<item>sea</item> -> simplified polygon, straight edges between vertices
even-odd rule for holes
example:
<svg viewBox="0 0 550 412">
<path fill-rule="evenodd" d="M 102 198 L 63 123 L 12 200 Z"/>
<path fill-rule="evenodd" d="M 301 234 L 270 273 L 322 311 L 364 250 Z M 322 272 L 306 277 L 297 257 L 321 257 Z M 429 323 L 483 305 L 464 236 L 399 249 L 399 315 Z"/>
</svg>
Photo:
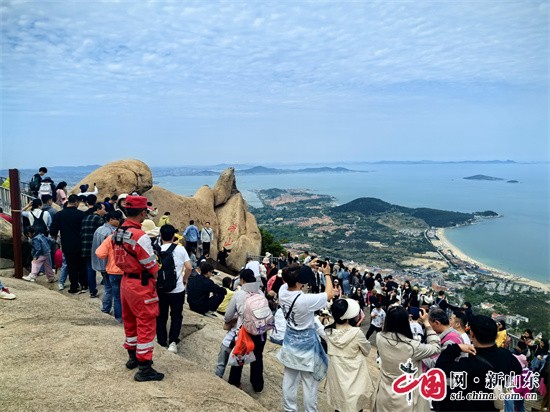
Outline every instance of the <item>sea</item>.
<svg viewBox="0 0 550 412">
<path fill-rule="evenodd" d="M 293 189 L 298 188 L 335 196 L 337 204 L 343 204 L 360 197 L 375 197 L 394 204 L 410 207 L 424 207 L 463 212 L 472 212 L 490 210 L 497 212 L 502 217 L 482 220 L 476 224 L 445 230 L 449 241 L 475 260 L 492 267 L 544 283 L 550 283 L 550 238 L 549 175 L 550 165 L 546 163 L 451 163 L 435 164 L 349 163 L 329 166 L 342 166 L 355 171 L 344 173 L 308 173 L 261 175 L 237 175 L 237 186 L 250 206 L 262 207 L 254 191 L 269 188 Z M 165 176 L 154 179 L 156 184 L 179 194 L 191 197 L 201 185 L 215 186 L 218 176 Z M 505 179 L 500 181 L 468 180 L 463 178 L 471 175 L 485 175 Z M 506 183 L 515 179 L 520 183 Z"/>
</svg>

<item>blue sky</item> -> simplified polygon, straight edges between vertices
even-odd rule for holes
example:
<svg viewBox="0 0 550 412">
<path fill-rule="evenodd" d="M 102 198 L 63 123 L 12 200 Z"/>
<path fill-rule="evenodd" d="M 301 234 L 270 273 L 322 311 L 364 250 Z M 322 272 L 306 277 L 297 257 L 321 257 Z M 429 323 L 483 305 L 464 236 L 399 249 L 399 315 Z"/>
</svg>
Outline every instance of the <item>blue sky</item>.
<svg viewBox="0 0 550 412">
<path fill-rule="evenodd" d="M 132 157 L 156 166 L 219 163 L 331 162 L 336 161 L 506 159 L 537 161 L 549 159 L 548 54 L 549 3 L 545 1 L 399 1 L 381 2 L 317 1 L 180 1 L 174 2 L 116 1 L 1 1 L 1 168 L 94 164 Z"/>
</svg>

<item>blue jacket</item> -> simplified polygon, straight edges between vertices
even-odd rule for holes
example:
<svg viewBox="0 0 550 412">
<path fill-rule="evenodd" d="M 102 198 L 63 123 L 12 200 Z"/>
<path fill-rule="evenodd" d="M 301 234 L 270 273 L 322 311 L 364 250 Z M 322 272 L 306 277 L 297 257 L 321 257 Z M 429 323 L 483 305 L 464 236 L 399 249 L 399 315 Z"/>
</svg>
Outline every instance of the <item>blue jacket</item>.
<svg viewBox="0 0 550 412">
<path fill-rule="evenodd" d="M 50 242 L 43 234 L 39 233 L 34 236 L 31 240 L 31 247 L 32 247 L 31 251 L 33 258 L 37 258 L 44 255 L 49 256 L 51 252 Z"/>
<path fill-rule="evenodd" d="M 183 235 L 188 242 L 198 242 L 199 236 L 199 232 L 198 228 L 194 225 L 189 225 L 185 230 L 183 234 Z"/>
</svg>

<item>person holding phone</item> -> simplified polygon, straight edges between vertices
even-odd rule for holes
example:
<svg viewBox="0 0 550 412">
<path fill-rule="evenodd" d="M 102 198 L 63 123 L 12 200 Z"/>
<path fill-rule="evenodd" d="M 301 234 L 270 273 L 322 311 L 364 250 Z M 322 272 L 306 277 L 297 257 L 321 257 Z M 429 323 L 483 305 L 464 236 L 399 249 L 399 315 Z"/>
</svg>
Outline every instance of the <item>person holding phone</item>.
<svg viewBox="0 0 550 412">
<path fill-rule="evenodd" d="M 409 314 L 406 309 L 401 306 L 389 308 L 384 324 L 383 331 L 376 336 L 376 343 L 381 359 L 381 376 L 371 411 L 376 412 L 412 411 L 417 412 L 430 412 L 429 402 L 421 396 L 420 391 L 416 390 L 412 392 L 412 405 L 408 404 L 407 397 L 396 393 L 392 388 L 393 382 L 403 374 L 399 364 L 406 364 L 409 360 L 413 363 L 415 371 L 414 378 L 419 378 L 422 373 L 421 360 L 441 352 L 440 338 L 432 328 L 428 320 L 428 314 L 424 309 L 420 309 L 420 320 L 426 328 L 426 344 L 414 341 L 409 322 Z"/>
</svg>

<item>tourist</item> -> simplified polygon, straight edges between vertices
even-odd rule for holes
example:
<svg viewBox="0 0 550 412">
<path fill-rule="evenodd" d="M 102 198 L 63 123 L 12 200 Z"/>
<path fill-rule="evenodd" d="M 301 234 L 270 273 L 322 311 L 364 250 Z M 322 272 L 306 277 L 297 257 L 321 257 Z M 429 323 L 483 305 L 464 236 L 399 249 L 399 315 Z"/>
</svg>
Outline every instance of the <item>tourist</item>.
<svg viewBox="0 0 550 412">
<path fill-rule="evenodd" d="M 421 308 L 419 317 L 426 329 L 426 344 L 414 341 L 409 322 L 409 315 L 406 309 L 400 306 L 389 308 L 382 332 L 376 336 L 376 345 L 381 358 L 381 376 L 372 407 L 372 412 L 401 412 L 405 411 L 416 412 L 430 412 L 430 406 L 429 401 L 422 397 L 419 390 L 412 391 L 412 404 L 408 405 L 406 396 L 394 392 L 392 388 L 393 382 L 403 374 L 399 364 L 406 364 L 410 358 L 416 371 L 413 378 L 418 378 L 422 373 L 422 360 L 440 352 L 440 339 L 428 320 L 428 313 Z"/>
<path fill-rule="evenodd" d="M 98 271 L 102 274 L 103 280 L 102 312 L 109 314 L 112 307 L 114 317 L 117 322 L 122 322 L 122 310 L 120 296 L 120 284 L 123 273 L 115 264 L 114 255 L 111 236 L 117 228 L 122 222 L 122 213 L 119 211 L 112 211 L 105 215 L 105 223 L 95 231 L 92 243 L 92 254 L 91 258 L 93 271 Z"/>
<path fill-rule="evenodd" d="M 84 211 L 87 217 L 88 216 L 94 214 L 96 211 L 95 206 L 97 202 L 97 196 L 94 194 L 90 194 L 86 196 L 85 201 L 86 206 L 87 210 L 84 210 Z M 98 203 L 100 204 L 104 207 L 103 203 Z"/>
<path fill-rule="evenodd" d="M 52 218 L 54 218 L 53 217 L 57 211 L 52 205 L 53 203 L 53 197 L 50 195 L 42 195 L 41 198 L 43 204 L 42 209 L 43 210 L 49 213 Z"/>
<path fill-rule="evenodd" d="M 214 240 L 214 234 L 213 230 L 210 226 L 210 222 L 207 221 L 202 229 L 200 234 L 200 238 L 202 243 L 203 254 L 205 255 L 210 254 L 210 250 L 211 244 Z"/>
<path fill-rule="evenodd" d="M 89 184 L 84 184 L 80 185 L 80 192 L 78 195 L 79 197 L 82 196 L 86 197 L 91 194 L 97 196 L 99 192 L 98 187 L 97 189 L 96 183 L 93 183 L 94 190 L 92 191 L 88 191 L 89 187 Z"/>
<path fill-rule="evenodd" d="M 222 279 L 222 285 L 226 291 L 226 294 L 223 301 L 222 302 L 219 306 L 217 310 L 217 312 L 221 314 L 221 315 L 225 315 L 228 305 L 234 293 L 234 292 L 231 288 L 232 282 L 232 278 L 228 276 L 227 276 Z"/>
<path fill-rule="evenodd" d="M 498 333 L 497 331 L 496 343 L 497 347 L 502 348 L 504 348 L 506 343 L 507 337 L 506 323 L 503 319 L 496 321 Z"/>
<path fill-rule="evenodd" d="M 540 372 L 541 369 L 545 361 L 549 354 L 549 346 L 548 339 L 541 338 L 539 344 L 534 352 L 532 361 L 530 365 L 533 372 Z"/>
<path fill-rule="evenodd" d="M 23 280 L 34 282 L 36 279 L 41 268 L 44 267 L 44 272 L 48 279 L 48 283 L 52 283 L 56 281 L 52 267 L 51 256 L 51 249 L 54 245 L 54 241 L 45 237 L 42 233 L 37 232 L 33 226 L 24 227 L 24 235 L 28 237 L 31 241 L 32 262 L 31 271 L 28 275 L 22 277 Z"/>
<path fill-rule="evenodd" d="M 73 194 L 68 197 L 66 207 L 55 215 L 50 228 L 51 236 L 55 239 L 60 232 L 61 236 L 61 244 L 64 256 L 66 260 L 70 284 L 69 293 L 74 294 L 79 293 L 79 282 L 82 286 L 87 285 L 87 274 L 86 269 L 81 258 L 81 232 L 82 222 L 85 216 L 83 212 L 77 209 L 78 201 L 78 196 Z"/>
<path fill-rule="evenodd" d="M 504 399 L 504 412 L 525 412 L 525 408 L 524 401 L 525 397 L 531 392 L 528 387 L 529 386 L 528 382 L 529 376 L 531 373 L 528 367 L 528 363 L 529 364 L 525 355 L 515 355 L 522 368 L 521 375 L 517 379 L 516 383 L 512 389 L 513 393 L 520 395 L 520 399 Z"/>
<path fill-rule="evenodd" d="M 245 267 L 245 269 L 249 269 L 252 270 L 258 282 L 261 282 L 260 261 L 256 260 L 251 257 L 247 257 Z"/>
<path fill-rule="evenodd" d="M 463 400 L 458 399 L 451 402 L 453 410 L 460 411 L 495 411 L 494 402 L 490 399 L 493 395 L 493 390 L 487 387 L 488 371 L 497 374 L 501 372 L 505 375 L 513 373 L 519 376 L 522 372 L 522 368 L 518 360 L 509 351 L 496 346 L 497 328 L 496 324 L 490 317 L 478 315 L 470 318 L 470 336 L 473 346 L 465 344 L 451 344 L 442 352 L 437 361 L 435 367 L 443 370 L 449 381 L 451 372 L 466 372 L 465 390 L 461 388 Z M 466 399 L 469 394 L 474 392 L 479 393 L 487 400 L 478 400 Z M 447 395 L 444 403 L 448 403 L 452 392 L 447 388 Z M 476 356 L 460 356 L 461 352 Z"/>
<path fill-rule="evenodd" d="M 121 211 L 123 215 L 123 219 L 126 219 L 127 214 L 126 213 L 126 200 L 128 196 L 128 194 L 120 194 L 118 197 L 115 208 L 115 210 L 117 210 Z"/>
<path fill-rule="evenodd" d="M 369 340 L 370 336 L 375 332 L 381 332 L 385 321 L 386 313 L 382 307 L 382 302 L 376 302 L 375 306 L 370 315 L 370 325 L 368 330 L 366 334 L 366 339 Z"/>
<path fill-rule="evenodd" d="M 329 363 L 326 380 L 327 402 L 332 408 L 341 412 L 347 411 L 354 412 L 369 409 L 374 388 L 369 372 L 367 359 L 371 346 L 360 328 L 350 325 L 350 320 L 357 320 L 360 315 L 360 307 L 356 300 L 349 299 L 337 299 L 330 308 L 335 322 L 325 328 L 325 338 Z"/>
<path fill-rule="evenodd" d="M 62 181 L 56 186 L 55 195 L 55 201 L 57 205 L 62 206 L 67 202 L 67 191 L 66 193 L 67 182 L 63 181 Z"/>
<path fill-rule="evenodd" d="M 186 242 L 185 247 L 188 253 L 193 249 L 197 250 L 199 237 L 200 235 L 198 228 L 194 224 L 194 220 L 189 220 L 189 224 L 186 228 L 183 233 Z"/>
<path fill-rule="evenodd" d="M 438 296 L 435 300 L 435 305 L 439 306 L 439 308 L 446 312 L 446 313 L 450 311 L 450 312 L 461 309 L 448 303 L 446 295 L 444 291 L 439 291 Z"/>
<path fill-rule="evenodd" d="M 35 197 L 38 197 L 38 193 L 42 180 L 42 176 L 44 176 L 48 171 L 49 170 L 45 167 L 40 167 L 38 173 L 34 174 L 29 184 L 29 190 L 31 194 Z"/>
<path fill-rule="evenodd" d="M 223 247 L 222 250 L 219 251 L 217 257 L 217 262 L 224 267 L 227 267 L 227 261 L 226 261 L 228 256 L 231 252 L 231 250 L 226 248 L 227 247 Z"/>
<path fill-rule="evenodd" d="M 321 345 L 315 326 L 314 315 L 316 311 L 324 308 L 333 297 L 332 284 L 330 276 L 330 266 L 325 267 L 325 274 L 327 287 L 325 292 L 317 294 L 302 294 L 302 288 L 309 280 L 309 274 L 296 264 L 285 267 L 283 271 L 283 278 L 287 284 L 281 286 L 279 293 L 279 301 L 287 322 L 287 328 L 282 347 L 277 357 L 284 366 L 283 389 L 283 405 L 285 411 L 298 411 L 297 401 L 298 387 L 301 379 L 303 388 L 303 401 L 305 411 L 317 411 L 318 384 L 325 378 L 326 374 L 328 359 Z"/>
<path fill-rule="evenodd" d="M 96 273 L 92 266 L 92 248 L 95 231 L 99 228 L 104 225 L 105 207 L 103 203 L 95 203 L 91 209 L 93 213 L 88 215 L 83 219 L 81 229 L 81 256 L 84 262 L 83 263 L 86 269 L 87 277 L 87 281 L 84 285 L 84 289 L 88 288 L 91 298 L 97 298 L 98 296 Z"/>
<path fill-rule="evenodd" d="M 433 330 L 439 335 L 441 348 L 442 351 L 449 345 L 453 343 L 460 344 L 464 343 L 460 335 L 450 324 L 449 318 L 444 310 L 435 307 L 434 309 L 430 310 L 428 319 Z M 424 365 L 427 369 L 434 368 L 438 355 L 437 354 L 423 360 Z"/>
<path fill-rule="evenodd" d="M 474 314 L 472 308 L 472 304 L 469 302 L 465 302 L 462 304 L 461 311 L 463 311 L 465 313 L 466 317 L 466 324 L 468 324 L 469 320 Z"/>
<path fill-rule="evenodd" d="M 343 266 L 342 266 L 338 274 L 338 279 L 340 280 L 343 294 L 342 296 L 348 297 L 351 293 L 350 280 L 350 272 L 349 272 L 347 267 Z"/>
<path fill-rule="evenodd" d="M 342 289 L 339 283 L 339 280 L 337 279 L 336 278 L 333 282 L 331 281 L 333 288 L 333 295 L 335 299 L 341 298 L 343 296 L 342 291 Z"/>
<path fill-rule="evenodd" d="M 43 205 L 42 201 L 39 199 L 34 199 L 26 205 L 22 210 L 21 215 L 29 220 L 29 226 L 34 226 L 38 229 L 45 226 L 46 227 L 41 231 L 44 235 L 48 236 L 49 232 L 45 229 L 49 229 L 51 225 L 52 221 L 52 216 L 48 213 L 42 209 Z M 39 219 L 44 222 L 44 225 L 35 221 Z"/>
<path fill-rule="evenodd" d="M 226 293 L 225 289 L 217 285 L 211 280 L 214 270 L 213 266 L 210 263 L 204 262 L 200 265 L 200 272 L 202 273 L 190 277 L 188 281 L 187 288 L 188 300 L 189 308 L 193 311 L 206 316 L 217 318 L 216 311 L 223 300 Z"/>
<path fill-rule="evenodd" d="M 263 294 L 260 290 L 260 284 L 256 279 L 255 275 L 250 269 L 246 269 L 241 272 L 240 277 L 241 289 L 235 292 L 229 304 L 225 313 L 224 319 L 226 327 L 232 326 L 236 319 L 237 330 L 242 327 L 244 317 L 245 303 L 250 294 Z M 263 351 L 266 340 L 266 332 L 259 335 L 249 335 L 254 343 L 254 351 L 255 361 L 250 363 L 250 382 L 255 392 L 258 393 L 262 392 L 264 387 L 263 368 Z M 243 366 L 231 366 L 228 383 L 237 387 L 242 387 L 241 380 Z"/>
<path fill-rule="evenodd" d="M 167 224 L 160 227 L 161 247 L 161 253 L 169 251 L 173 245 L 172 255 L 174 262 L 177 278 L 176 286 L 173 290 L 166 293 L 159 293 L 159 312 L 156 329 L 157 333 L 157 341 L 161 346 L 168 347 L 168 352 L 177 353 L 177 345 L 181 342 L 179 338 L 183 319 L 183 308 L 185 300 L 185 287 L 192 269 L 189 257 L 184 247 L 174 242 L 174 237 L 176 230 L 173 225 Z M 168 334 L 166 327 L 170 311 L 170 329 Z"/>
<path fill-rule="evenodd" d="M 466 327 L 467 319 L 466 314 L 461 311 L 455 311 L 451 316 L 450 321 L 450 325 L 459 333 L 463 343 L 470 344 L 471 342 L 468 334 L 466 331 Z"/>
<path fill-rule="evenodd" d="M 171 212 L 167 211 L 159 218 L 158 226 L 161 227 L 166 224 L 171 224 L 170 219 L 170 213 Z"/>
<path fill-rule="evenodd" d="M 124 272 L 121 285 L 122 315 L 126 339 L 124 345 L 128 352 L 129 358 L 125 366 L 130 370 L 139 367 L 139 371 L 134 375 L 134 379 L 139 382 L 150 381 L 161 381 L 165 376 L 152 368 L 153 350 L 156 331 L 156 319 L 159 313 L 158 298 L 154 281 L 148 281 L 152 278 L 156 278 L 159 267 L 157 263 L 149 237 L 141 229 L 141 224 L 147 215 L 147 198 L 140 196 L 127 196 L 126 201 L 127 218 L 123 225 L 116 230 L 112 236 L 114 242 L 115 260 L 116 265 Z"/>
</svg>

